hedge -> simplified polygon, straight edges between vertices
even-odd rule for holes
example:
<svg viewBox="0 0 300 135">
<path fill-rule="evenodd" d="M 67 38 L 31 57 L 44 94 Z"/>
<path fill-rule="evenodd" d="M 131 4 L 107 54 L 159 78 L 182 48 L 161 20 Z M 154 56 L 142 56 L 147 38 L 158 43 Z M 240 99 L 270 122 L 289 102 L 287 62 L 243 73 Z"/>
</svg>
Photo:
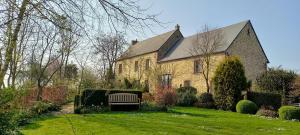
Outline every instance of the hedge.
<svg viewBox="0 0 300 135">
<path fill-rule="evenodd" d="M 281 95 L 279 94 L 270 93 L 256 92 L 247 92 L 247 100 L 249 100 L 255 103 L 258 107 L 265 106 L 271 106 L 276 110 L 278 110 L 280 108 L 281 104 Z"/>
<path fill-rule="evenodd" d="M 127 89 L 122 89 L 124 90 L 118 89 L 86 89 L 82 92 L 81 97 L 81 105 L 86 106 L 98 106 L 102 105 L 104 106 L 108 106 L 108 94 L 121 93 L 130 93 L 137 94 L 138 96 L 138 98 L 142 99 L 142 91 Z"/>
<path fill-rule="evenodd" d="M 300 107 L 288 106 L 282 106 L 279 110 L 279 117 L 280 119 L 289 120 L 295 119 L 300 120 Z"/>
</svg>

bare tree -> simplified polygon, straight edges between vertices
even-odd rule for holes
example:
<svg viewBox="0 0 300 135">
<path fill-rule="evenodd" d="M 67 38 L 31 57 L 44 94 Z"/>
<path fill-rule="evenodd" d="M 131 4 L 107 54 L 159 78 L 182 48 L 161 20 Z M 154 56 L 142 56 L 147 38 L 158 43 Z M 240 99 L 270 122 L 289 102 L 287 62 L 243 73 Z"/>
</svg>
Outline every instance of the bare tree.
<svg viewBox="0 0 300 135">
<path fill-rule="evenodd" d="M 68 30 L 62 18 L 63 17 L 71 23 L 79 27 L 85 35 L 89 36 L 95 28 L 94 24 L 102 23 L 104 27 L 108 26 L 113 31 L 119 31 L 125 28 L 134 31 L 140 31 L 146 28 L 151 28 L 151 25 L 156 24 L 160 24 L 160 22 L 156 19 L 157 15 L 152 15 L 146 14 L 147 8 L 140 8 L 138 1 L 128 0 L 117 0 L 113 1 L 107 0 L 93 0 L 89 1 L 83 0 L 57 0 L 53 1 L 47 0 L 4 0 L 0 2 L 0 34 L 7 38 L 9 40 L 0 39 L 1 51 L 0 76 L 0 86 L 3 87 L 4 83 L 4 78 L 8 71 L 14 56 L 14 52 L 20 39 L 20 34 L 22 27 L 26 27 L 24 23 L 27 17 L 33 25 L 39 25 L 47 22 L 59 28 Z"/>
<path fill-rule="evenodd" d="M 205 80 L 205 82 L 208 94 L 210 91 L 210 82 L 209 84 L 210 75 L 209 77 L 211 70 L 212 66 L 211 66 L 214 62 L 213 58 L 213 54 L 215 54 L 216 50 L 222 43 L 223 38 L 221 29 L 211 29 L 207 26 L 209 25 L 205 25 L 202 30 L 201 32 L 197 33 L 195 38 L 194 39 L 193 43 L 193 47 L 189 50 L 191 55 L 196 58 L 196 60 L 200 66 L 201 70 L 200 72 Z"/>
<path fill-rule="evenodd" d="M 118 34 L 105 35 L 101 35 L 101 36 L 96 38 L 96 44 L 94 44 L 95 52 L 95 54 L 98 54 L 101 58 L 102 61 L 104 61 L 103 66 L 105 73 L 106 78 L 105 76 L 106 81 L 111 82 L 111 78 L 112 80 L 115 73 L 115 71 L 114 69 L 117 58 L 124 52 L 124 49 L 127 44 L 123 34 L 117 33 Z"/>
<path fill-rule="evenodd" d="M 159 87 L 166 87 L 164 86 L 165 84 L 163 83 L 166 83 L 164 79 L 165 79 L 164 76 L 169 75 L 169 80 L 170 78 L 169 82 L 172 82 L 172 78 L 175 78 L 179 76 L 179 75 L 181 75 L 176 72 L 176 68 L 177 66 L 173 64 L 166 64 L 164 65 L 156 65 L 152 67 L 151 68 L 150 70 L 146 72 L 146 75 L 150 77 L 152 82 L 152 84 L 154 84 L 156 88 Z"/>
<path fill-rule="evenodd" d="M 60 63 L 61 53 L 58 51 L 62 49 L 61 48 L 58 37 L 58 30 L 55 29 L 55 27 L 48 26 L 48 24 L 45 24 L 43 29 L 38 29 L 37 33 L 39 33 L 36 38 L 36 40 L 31 49 L 32 53 L 30 61 L 30 66 L 31 66 L 30 70 L 32 74 L 30 75 L 37 86 L 38 91 L 37 94 L 37 101 L 38 101 L 42 100 L 42 96 L 43 88 L 48 85 L 48 84 L 52 79 L 55 74 L 61 67 L 63 63 Z"/>
<path fill-rule="evenodd" d="M 81 92 L 81 87 L 83 79 L 84 79 L 86 68 L 88 65 L 89 60 L 91 57 L 91 53 L 86 53 L 82 54 L 78 53 L 74 53 L 73 55 L 77 65 L 79 65 L 80 70 L 79 79 L 77 87 L 77 94 L 80 94 Z"/>
</svg>

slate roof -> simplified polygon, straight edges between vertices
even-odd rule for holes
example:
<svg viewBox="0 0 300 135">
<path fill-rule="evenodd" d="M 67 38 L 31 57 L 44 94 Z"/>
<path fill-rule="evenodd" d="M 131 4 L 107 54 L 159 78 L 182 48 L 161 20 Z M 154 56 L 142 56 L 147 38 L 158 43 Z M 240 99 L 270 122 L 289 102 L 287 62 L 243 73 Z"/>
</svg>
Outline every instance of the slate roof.
<svg viewBox="0 0 300 135">
<path fill-rule="evenodd" d="M 156 51 L 163 45 L 176 30 L 172 30 L 172 31 L 167 32 L 142 41 L 137 42 L 135 45 L 131 45 L 128 49 L 118 60 L 124 59 L 140 55 Z"/>
<path fill-rule="evenodd" d="M 189 57 L 191 57 L 191 49 L 193 49 L 194 44 L 197 37 L 197 34 L 187 37 L 184 38 L 177 42 L 168 52 L 165 56 L 164 58 L 159 61 L 160 62 L 168 61 L 178 59 Z M 226 50 L 244 27 L 248 22 L 248 20 L 239 23 L 228 26 L 221 28 L 215 30 L 219 32 L 220 32 L 222 36 L 223 40 L 221 45 L 216 48 L 215 53 L 220 52 L 222 52 Z"/>
<path fill-rule="evenodd" d="M 176 30 L 177 29 L 170 31 L 147 39 L 142 41 L 140 41 L 134 45 L 131 45 L 129 48 L 118 60 L 129 58 L 140 55 L 153 52 L 158 51 L 160 48 L 170 37 Z M 181 39 L 174 44 L 173 47 L 169 49 L 162 59 L 161 59 L 157 62 L 162 62 L 179 59 L 184 58 L 191 57 L 191 51 L 189 51 L 193 48 L 193 44 L 196 38 L 197 38 L 197 34 L 195 34 Z M 221 33 L 223 40 L 221 45 L 216 48 L 215 53 L 222 52 L 226 50 L 231 44 L 240 32 L 248 22 L 251 22 L 248 20 L 242 22 L 216 29 L 215 31 L 217 31 Z"/>
</svg>

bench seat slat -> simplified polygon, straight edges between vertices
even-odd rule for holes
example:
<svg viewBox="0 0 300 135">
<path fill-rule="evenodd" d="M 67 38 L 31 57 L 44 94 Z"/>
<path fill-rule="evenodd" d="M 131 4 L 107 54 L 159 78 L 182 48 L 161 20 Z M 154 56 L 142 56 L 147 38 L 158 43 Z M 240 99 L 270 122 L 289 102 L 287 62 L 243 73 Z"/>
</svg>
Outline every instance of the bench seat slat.
<svg viewBox="0 0 300 135">
<path fill-rule="evenodd" d="M 138 96 L 136 94 L 128 93 L 117 93 L 113 94 L 109 94 L 109 105 L 138 105 L 140 104 Z"/>
</svg>

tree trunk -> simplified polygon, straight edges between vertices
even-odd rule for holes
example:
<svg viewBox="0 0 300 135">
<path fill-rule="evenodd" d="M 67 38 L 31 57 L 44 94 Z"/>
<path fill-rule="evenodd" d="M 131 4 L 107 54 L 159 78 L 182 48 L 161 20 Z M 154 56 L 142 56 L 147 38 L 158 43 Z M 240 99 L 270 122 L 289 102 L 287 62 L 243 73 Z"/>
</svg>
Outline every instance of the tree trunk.
<svg viewBox="0 0 300 135">
<path fill-rule="evenodd" d="M 207 93 L 210 93 L 210 88 L 209 83 L 207 78 L 206 81 Z"/>
<path fill-rule="evenodd" d="M 25 14 L 26 8 L 29 2 L 29 0 L 23 0 L 22 4 L 20 8 L 19 13 L 17 18 L 16 27 L 14 30 L 12 37 L 11 43 L 7 45 L 7 47 L 5 57 L 5 61 L 0 73 L 0 86 L 3 86 L 4 82 L 4 78 L 9 66 L 10 61 L 11 63 L 13 51 L 16 46 L 18 38 L 18 35 L 20 31 L 23 19 Z"/>
<path fill-rule="evenodd" d="M 37 90 L 37 99 L 35 100 L 40 101 L 42 101 L 43 88 L 40 81 L 38 79 L 38 82 L 37 87 L 38 85 Z"/>
</svg>

